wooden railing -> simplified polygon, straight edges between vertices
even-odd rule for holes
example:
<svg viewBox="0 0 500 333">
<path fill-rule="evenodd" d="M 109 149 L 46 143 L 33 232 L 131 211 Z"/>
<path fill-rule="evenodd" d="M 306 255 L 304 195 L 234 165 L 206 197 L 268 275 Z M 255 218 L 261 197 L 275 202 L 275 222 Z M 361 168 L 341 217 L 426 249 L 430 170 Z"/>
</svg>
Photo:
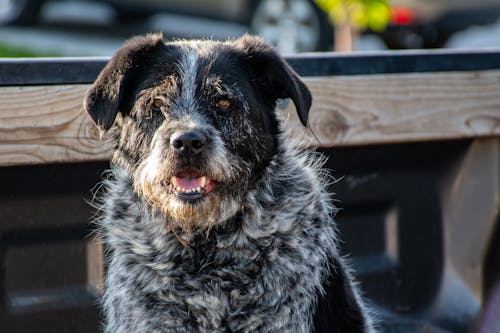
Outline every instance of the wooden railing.
<svg viewBox="0 0 500 333">
<path fill-rule="evenodd" d="M 301 137 L 303 144 L 327 147 L 456 139 L 500 136 L 500 52 L 463 53 L 441 52 L 386 53 L 355 56 L 313 55 L 290 59 L 312 91 L 314 99 L 310 117 L 309 129 L 304 130 L 292 111 L 286 117 L 288 130 Z M 110 159 L 111 147 L 100 135 L 82 109 L 83 95 L 107 59 L 40 60 L 0 60 L 0 165 L 10 165 L 99 160 Z"/>
</svg>

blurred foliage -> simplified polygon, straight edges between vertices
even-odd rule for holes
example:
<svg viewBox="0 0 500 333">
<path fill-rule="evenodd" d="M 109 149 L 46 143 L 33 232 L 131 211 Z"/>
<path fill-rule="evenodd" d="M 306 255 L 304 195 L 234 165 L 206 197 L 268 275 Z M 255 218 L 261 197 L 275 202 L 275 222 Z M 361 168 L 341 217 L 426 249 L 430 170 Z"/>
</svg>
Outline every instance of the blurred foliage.
<svg viewBox="0 0 500 333">
<path fill-rule="evenodd" d="M 25 48 L 13 47 L 8 45 L 2 44 L 0 44 L 0 58 L 5 58 L 7 57 L 12 58 L 16 58 L 39 57 L 52 57 L 57 56 L 56 54 L 42 53 L 38 52 Z"/>
<path fill-rule="evenodd" d="M 385 29 L 390 19 L 390 13 L 389 0 L 315 0 L 316 4 L 329 15 L 331 21 L 336 25 L 350 24 L 355 28 L 360 30 L 369 29 L 376 31 L 381 31 Z"/>
</svg>

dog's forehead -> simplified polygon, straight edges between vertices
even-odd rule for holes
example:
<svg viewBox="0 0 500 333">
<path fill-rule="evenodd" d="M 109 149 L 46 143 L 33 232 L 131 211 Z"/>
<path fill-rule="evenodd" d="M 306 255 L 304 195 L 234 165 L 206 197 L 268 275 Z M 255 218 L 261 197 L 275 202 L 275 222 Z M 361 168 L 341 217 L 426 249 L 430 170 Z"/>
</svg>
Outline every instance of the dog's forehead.
<svg viewBox="0 0 500 333">
<path fill-rule="evenodd" d="M 223 42 L 208 40 L 194 40 L 190 41 L 180 41 L 168 43 L 167 42 L 167 46 L 170 45 L 176 48 L 178 52 L 178 56 L 180 60 L 184 60 L 186 56 L 192 58 L 208 60 L 209 59 L 214 60 L 223 53 L 230 50 L 234 50 L 231 42 Z"/>
<path fill-rule="evenodd" d="M 178 49 L 175 53 L 176 63 L 175 67 L 181 82 L 189 87 L 194 88 L 199 80 L 205 81 L 216 76 L 219 80 L 226 81 L 235 81 L 242 78 L 245 74 L 241 65 L 241 52 L 234 48 L 231 42 L 203 41 L 186 41 L 182 42 L 175 42 L 171 44 Z M 224 82 L 230 84 L 235 82 Z"/>
<path fill-rule="evenodd" d="M 203 123 L 204 119 L 199 113 L 203 114 L 204 106 L 211 99 L 217 98 L 217 96 L 229 96 L 237 100 L 243 105 L 247 105 L 245 95 L 250 95 L 249 91 L 245 94 L 241 93 L 247 86 L 247 79 L 241 64 L 241 55 L 230 42 L 202 41 L 176 41 L 167 43 L 166 53 L 155 59 L 154 66 L 151 70 L 151 75 L 145 82 L 145 87 L 142 91 L 161 95 L 169 99 L 169 120 L 183 120 L 192 125 L 193 121 L 199 125 Z"/>
</svg>

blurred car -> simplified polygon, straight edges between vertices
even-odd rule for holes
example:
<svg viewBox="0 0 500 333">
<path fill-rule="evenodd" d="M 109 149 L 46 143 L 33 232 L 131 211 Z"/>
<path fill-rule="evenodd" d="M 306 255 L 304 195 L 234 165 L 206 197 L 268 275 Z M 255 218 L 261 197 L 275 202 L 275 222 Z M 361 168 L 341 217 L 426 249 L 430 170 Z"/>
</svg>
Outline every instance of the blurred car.
<svg viewBox="0 0 500 333">
<path fill-rule="evenodd" d="M 482 25 L 494 23 L 500 18 L 500 0 L 391 0 L 391 23 L 381 36 L 387 46 L 392 49 L 442 48 L 453 34 L 474 25 Z"/>
<path fill-rule="evenodd" d="M 261 36 L 285 53 L 332 50 L 334 39 L 333 27 L 328 19 L 328 15 L 320 10 L 312 0 L 141 0 L 0 0 L 0 25 L 19 24 L 34 24 L 42 6 L 47 1 L 84 1 L 103 2 L 112 6 L 118 20 L 124 22 L 145 20 L 156 13 L 162 12 L 208 18 L 241 24 L 247 27 L 250 32 Z M 390 24 L 384 32 L 378 34 L 388 48 L 397 49 L 435 48 L 442 47 L 453 34 L 474 25 L 482 25 L 492 23 L 500 18 L 500 0 L 390 0 L 391 10 Z"/>
<path fill-rule="evenodd" d="M 159 12 L 164 12 L 209 18 L 238 23 L 247 26 L 250 32 L 261 36 L 285 53 L 327 50 L 331 49 L 333 42 L 333 29 L 326 14 L 319 9 L 312 0 L 167 0 L 102 0 L 114 8 L 118 19 L 122 21 L 136 21 L 145 19 Z M 0 0 L 0 25 L 17 24 L 31 24 L 36 22 L 40 9 L 44 2 L 51 1 L 66 1 L 64 0 Z"/>
</svg>

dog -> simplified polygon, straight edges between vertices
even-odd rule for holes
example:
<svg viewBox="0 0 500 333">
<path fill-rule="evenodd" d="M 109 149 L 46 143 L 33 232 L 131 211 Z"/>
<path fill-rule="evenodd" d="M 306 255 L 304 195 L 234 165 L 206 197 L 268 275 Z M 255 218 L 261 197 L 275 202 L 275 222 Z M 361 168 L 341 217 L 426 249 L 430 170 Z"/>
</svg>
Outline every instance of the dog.
<svg viewBox="0 0 500 333">
<path fill-rule="evenodd" d="M 309 89 L 276 51 L 260 38 L 248 35 L 229 41 L 182 41 L 164 42 L 161 34 L 133 37 L 118 50 L 86 93 L 84 107 L 101 132 L 108 131 L 115 148 L 109 179 L 105 180 L 98 221 L 106 247 L 107 271 L 103 299 L 106 333 L 211 332 L 312 332 L 315 309 L 327 278 L 335 286 L 337 303 L 329 319 L 329 332 L 375 333 L 372 317 L 364 304 L 348 266 L 339 251 L 333 215 L 335 211 L 326 188 L 329 179 L 317 154 L 296 148 L 285 140 L 276 104 L 279 99 L 292 99 L 301 123 L 306 127 L 312 99 Z"/>
</svg>

